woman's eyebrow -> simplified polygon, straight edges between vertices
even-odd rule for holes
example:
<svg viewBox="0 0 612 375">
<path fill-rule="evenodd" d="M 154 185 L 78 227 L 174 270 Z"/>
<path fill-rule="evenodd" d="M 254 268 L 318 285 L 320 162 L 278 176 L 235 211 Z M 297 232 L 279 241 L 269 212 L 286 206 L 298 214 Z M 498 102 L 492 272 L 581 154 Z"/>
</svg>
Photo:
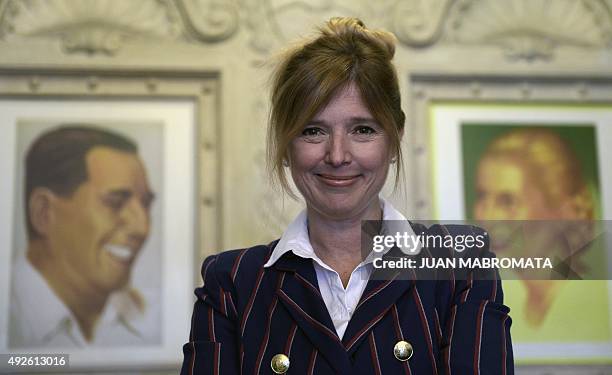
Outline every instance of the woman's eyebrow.
<svg viewBox="0 0 612 375">
<path fill-rule="evenodd" d="M 349 123 L 373 123 L 377 124 L 378 123 L 374 118 L 370 117 L 352 117 L 349 119 Z"/>
<path fill-rule="evenodd" d="M 356 117 L 351 117 L 345 122 L 349 124 L 363 123 L 367 123 L 378 124 L 377 120 L 371 117 L 370 117 L 354 116 Z M 320 125 L 327 125 L 327 121 L 316 119 L 314 119 L 306 123 L 307 126 Z"/>
<path fill-rule="evenodd" d="M 309 121 L 306 123 L 306 126 L 321 125 L 326 125 L 326 122 L 322 120 L 318 120 L 314 119 Z"/>
</svg>

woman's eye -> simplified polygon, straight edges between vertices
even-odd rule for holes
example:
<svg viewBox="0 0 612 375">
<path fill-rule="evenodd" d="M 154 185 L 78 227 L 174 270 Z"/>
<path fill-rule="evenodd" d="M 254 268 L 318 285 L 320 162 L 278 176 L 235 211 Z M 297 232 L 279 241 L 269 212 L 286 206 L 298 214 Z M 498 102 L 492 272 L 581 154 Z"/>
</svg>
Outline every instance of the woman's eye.
<svg viewBox="0 0 612 375">
<path fill-rule="evenodd" d="M 310 137 L 322 135 L 323 133 L 323 132 L 320 128 L 312 127 L 308 127 L 310 128 L 305 128 L 302 132 L 302 136 Z"/>
<path fill-rule="evenodd" d="M 512 194 L 508 193 L 503 193 L 498 196 L 497 201 L 498 205 L 505 208 L 512 208 L 512 207 L 517 205 L 518 200 L 516 196 Z"/>
<path fill-rule="evenodd" d="M 369 126 L 359 126 L 355 128 L 354 132 L 359 135 L 368 135 L 376 133 L 376 130 L 373 128 Z"/>
</svg>

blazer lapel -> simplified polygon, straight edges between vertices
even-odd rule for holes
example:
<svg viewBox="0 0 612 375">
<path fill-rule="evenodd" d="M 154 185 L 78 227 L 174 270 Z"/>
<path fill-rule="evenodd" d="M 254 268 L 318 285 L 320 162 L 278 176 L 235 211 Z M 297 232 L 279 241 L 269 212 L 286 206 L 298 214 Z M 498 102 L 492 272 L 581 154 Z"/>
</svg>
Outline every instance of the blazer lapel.
<svg viewBox="0 0 612 375">
<path fill-rule="evenodd" d="M 397 271 L 392 272 L 375 269 L 350 320 L 342 341 L 346 350 L 350 356 L 358 347 L 372 327 L 385 316 L 388 311 L 396 302 L 402 296 L 409 292 L 414 287 L 415 279 Z M 400 256 L 398 248 L 394 248 L 385 255 L 384 258 Z"/>
<path fill-rule="evenodd" d="M 320 354 L 324 356 L 337 373 L 346 373 L 350 371 L 350 362 L 343 345 L 337 335 L 331 318 L 320 293 L 315 271 L 311 259 L 300 258 L 291 252 L 287 252 L 274 264 L 274 268 L 282 272 L 287 272 L 283 285 L 277 292 L 280 301 L 287 309 L 297 324 L 309 338 L 312 342 L 314 347 L 318 348 Z"/>
</svg>

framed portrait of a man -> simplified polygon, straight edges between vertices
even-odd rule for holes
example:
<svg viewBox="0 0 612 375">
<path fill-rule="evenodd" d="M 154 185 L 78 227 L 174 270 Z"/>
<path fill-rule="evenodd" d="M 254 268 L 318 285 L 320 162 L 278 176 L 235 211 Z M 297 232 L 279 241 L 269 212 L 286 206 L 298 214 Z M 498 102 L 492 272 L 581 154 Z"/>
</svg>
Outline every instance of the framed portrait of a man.
<svg viewBox="0 0 612 375">
<path fill-rule="evenodd" d="M 155 201 L 156 191 L 160 193 L 163 186 L 162 163 L 162 135 L 163 123 L 109 123 L 102 121 L 74 122 L 57 120 L 18 120 L 17 125 L 17 158 L 15 197 L 14 230 L 8 348 L 138 345 L 158 345 L 161 341 L 161 277 L 146 278 L 147 274 L 161 275 L 161 215 Z M 37 306 L 45 305 L 45 315 L 41 318 Z"/>
<path fill-rule="evenodd" d="M 194 226 L 195 208 L 195 106 L 192 100 L 58 100 L 0 99 L 0 138 L 3 170 L 9 172 L 2 186 L 1 242 L 0 351 L 4 353 L 69 353 L 71 367 L 85 369 L 112 367 L 171 365 L 180 361 L 179 349 L 187 334 L 193 298 L 190 292 L 193 286 L 192 266 L 195 246 Z"/>
</svg>

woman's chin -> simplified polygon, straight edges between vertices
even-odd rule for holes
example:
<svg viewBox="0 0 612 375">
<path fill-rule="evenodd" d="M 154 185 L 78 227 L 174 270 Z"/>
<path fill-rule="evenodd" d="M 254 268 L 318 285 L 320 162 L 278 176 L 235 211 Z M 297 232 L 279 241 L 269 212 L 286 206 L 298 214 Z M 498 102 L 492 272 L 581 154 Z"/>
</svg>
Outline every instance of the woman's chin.
<svg viewBox="0 0 612 375">
<path fill-rule="evenodd" d="M 323 201 L 316 204 L 308 205 L 312 207 L 322 216 L 336 220 L 342 220 L 358 218 L 361 220 L 367 216 L 367 211 L 368 207 L 364 203 L 365 199 L 357 199 L 353 197 L 351 198 L 341 200 L 335 199 Z"/>
</svg>

